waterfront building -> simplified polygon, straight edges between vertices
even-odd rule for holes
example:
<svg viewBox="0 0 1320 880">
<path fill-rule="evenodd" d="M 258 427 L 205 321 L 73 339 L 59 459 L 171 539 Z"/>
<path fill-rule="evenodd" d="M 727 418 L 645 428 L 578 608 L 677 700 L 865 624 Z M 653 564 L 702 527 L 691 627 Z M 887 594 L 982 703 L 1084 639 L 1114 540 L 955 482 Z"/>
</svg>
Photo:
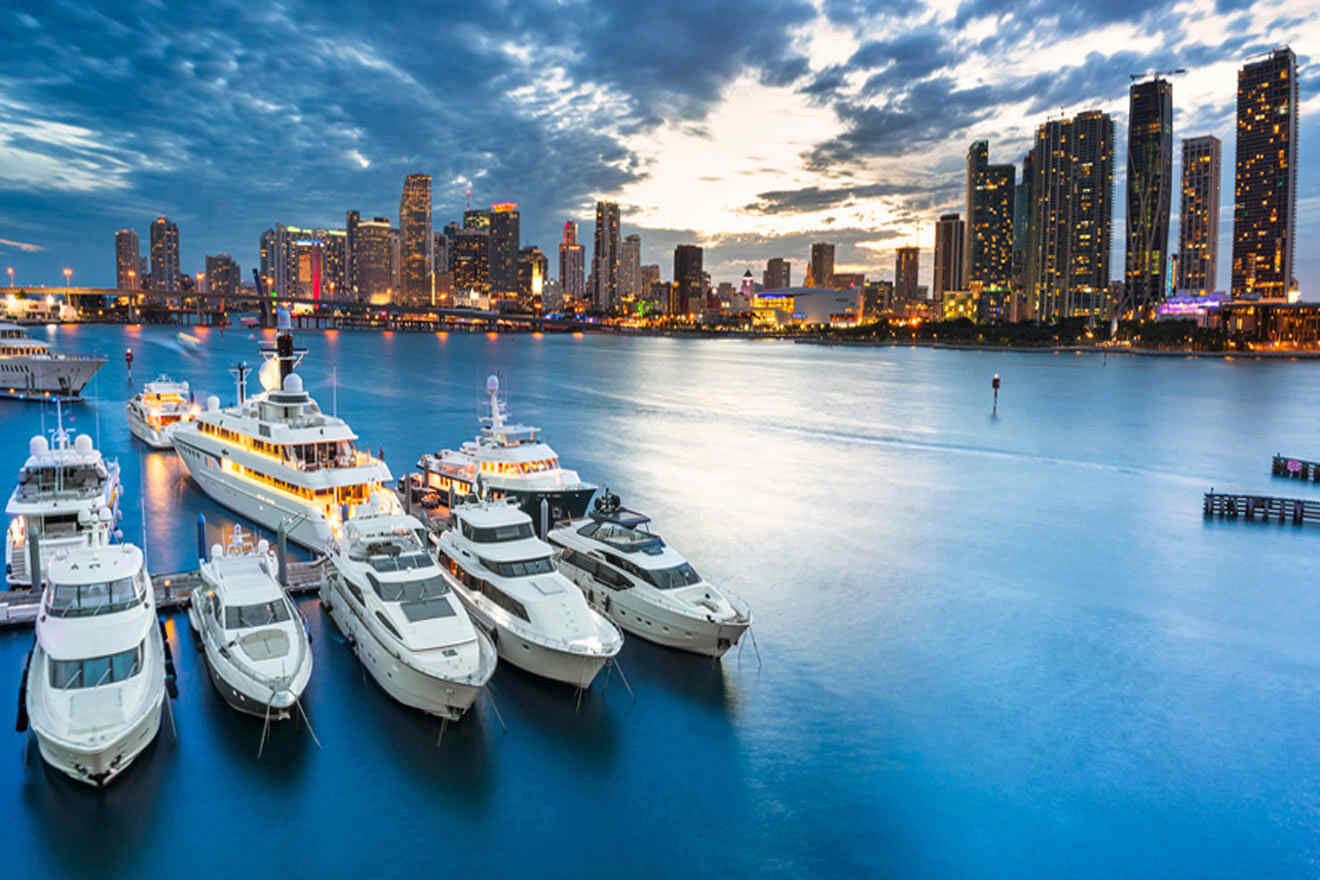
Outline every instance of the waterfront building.
<svg viewBox="0 0 1320 880">
<path fill-rule="evenodd" d="M 433 267 L 436 275 L 450 270 L 450 241 L 445 231 L 434 233 L 434 260 Z"/>
<path fill-rule="evenodd" d="M 431 299 L 432 274 L 434 270 L 434 244 L 432 224 L 432 180 L 429 174 L 414 173 L 406 175 L 400 201 L 399 217 L 401 294 L 403 301 L 411 303 L 429 303 Z"/>
<path fill-rule="evenodd" d="M 618 274 L 620 251 L 620 229 L 618 203 L 598 201 L 596 205 L 593 262 L 594 285 L 592 295 L 598 309 L 608 311 L 614 310 L 618 294 Z"/>
<path fill-rule="evenodd" d="M 800 287 L 761 291 L 751 297 L 751 308 L 754 324 L 766 327 L 802 326 L 826 326 L 839 327 L 856 326 L 863 318 L 863 290 L 859 287 L 841 290 Z"/>
<path fill-rule="evenodd" d="M 305 238 L 294 242 L 294 260 L 293 267 L 294 273 L 292 295 L 304 299 L 320 299 L 325 285 L 324 272 L 324 255 L 321 243 L 313 238 Z"/>
<path fill-rule="evenodd" d="M 369 221 L 359 221 L 357 228 L 358 249 L 357 258 L 358 284 L 358 296 L 361 301 L 379 305 L 393 303 L 398 289 L 398 236 L 387 217 L 377 217 Z"/>
<path fill-rule="evenodd" d="M 564 226 L 563 237 L 559 246 L 559 279 L 565 296 L 573 300 L 579 300 L 584 297 L 586 290 L 584 273 L 585 269 L 584 248 L 577 241 L 577 224 L 571 220 L 567 220 Z"/>
<path fill-rule="evenodd" d="M 1012 287 L 1015 293 L 1015 299 L 1025 299 L 1024 292 L 1027 285 L 1027 257 L 1030 239 L 1030 220 L 1034 180 L 1035 152 L 1033 147 L 1023 158 L 1021 180 L 1015 188 L 1014 203 L 1013 228 Z"/>
<path fill-rule="evenodd" d="M 835 251 L 834 243 L 818 242 L 811 245 L 809 270 L 805 285 L 809 288 L 825 288 L 831 285 L 834 271 Z"/>
<path fill-rule="evenodd" d="M 214 256 L 208 255 L 205 259 L 205 271 L 206 291 L 211 294 L 223 296 L 234 296 L 239 292 L 241 285 L 241 274 L 239 265 L 230 255 L 222 253 Z"/>
<path fill-rule="evenodd" d="M 548 280 L 549 268 L 548 260 L 539 247 L 531 246 L 520 249 L 518 263 L 518 297 L 523 306 L 534 311 L 540 311 L 542 307 L 545 282 Z"/>
<path fill-rule="evenodd" d="M 681 244 L 676 246 L 674 253 L 674 295 L 671 299 L 669 314 L 674 315 L 684 315 L 701 310 L 704 305 L 705 287 L 705 278 L 702 265 L 704 252 L 700 246 Z"/>
<path fill-rule="evenodd" d="M 657 313 L 669 315 L 675 314 L 672 308 L 677 298 L 676 285 L 671 282 L 664 282 L 657 280 L 651 285 L 650 300 Z"/>
<path fill-rule="evenodd" d="M 1179 245 L 1176 287 L 1181 290 L 1216 291 L 1219 236 L 1220 191 L 1222 148 L 1220 140 L 1212 135 L 1182 140 L 1182 179 Z"/>
<path fill-rule="evenodd" d="M 642 265 L 639 270 L 641 295 L 644 298 L 650 295 L 653 285 L 660 282 L 660 268 L 658 264 Z"/>
<path fill-rule="evenodd" d="M 1125 271 L 1126 305 L 1137 314 L 1146 315 L 1165 297 L 1167 281 L 1169 220 L 1171 203 L 1173 122 L 1172 85 L 1167 79 L 1157 76 L 1130 86 L 1129 136 L 1128 142 Z"/>
<path fill-rule="evenodd" d="M 837 272 L 833 274 L 831 287 L 835 289 L 848 289 L 852 287 L 862 288 L 865 284 L 865 278 L 864 273 L 841 273 Z"/>
<path fill-rule="evenodd" d="M 502 297 L 517 296 L 519 289 L 520 213 L 516 202 L 493 203 L 490 210 L 490 252 L 489 259 L 491 292 Z"/>
<path fill-rule="evenodd" d="M 935 299 L 940 299 L 946 291 L 962 289 L 962 271 L 964 259 L 964 223 L 957 213 L 941 215 L 936 224 L 935 232 L 933 290 Z"/>
<path fill-rule="evenodd" d="M 988 142 L 978 139 L 968 150 L 966 178 L 966 213 L 961 286 L 979 283 L 987 287 L 1008 288 L 1011 282 L 1012 260 L 1013 217 L 1016 182 L 1016 170 L 1013 164 L 989 164 Z"/>
<path fill-rule="evenodd" d="M 767 290 L 783 289 L 791 286 L 791 263 L 783 258 L 776 257 L 768 260 L 763 276 L 763 287 Z"/>
<path fill-rule="evenodd" d="M 152 222 L 150 229 L 151 273 L 151 289 L 156 291 L 177 292 L 180 288 L 179 232 L 176 224 L 162 216 Z"/>
<path fill-rule="evenodd" d="M 141 258 L 139 238 L 135 230 L 130 227 L 117 231 L 115 238 L 116 262 L 116 287 L 120 290 L 141 290 L 141 281 L 140 274 Z"/>
<path fill-rule="evenodd" d="M 618 280 L 618 298 L 624 303 L 633 303 L 640 295 L 642 290 L 640 272 L 640 235 L 630 234 L 623 239 L 620 249 Z"/>
<path fill-rule="evenodd" d="M 898 247 L 896 254 L 896 264 L 894 288 L 896 297 L 902 300 L 913 300 L 918 299 L 918 276 L 920 247 L 914 245 Z"/>
<path fill-rule="evenodd" d="M 454 291 L 459 293 L 487 296 L 490 291 L 489 256 L 489 231 L 470 227 L 462 230 L 455 239 L 453 254 L 451 258 Z"/>
<path fill-rule="evenodd" d="M 348 210 L 346 216 L 344 255 L 344 286 L 345 292 L 356 296 L 359 286 L 357 266 L 357 228 L 360 221 L 360 216 L 358 210 Z"/>
<path fill-rule="evenodd" d="M 1235 185 L 1231 290 L 1234 297 L 1285 298 L 1294 281 L 1297 176 L 1298 98 L 1295 55 L 1289 47 L 1275 50 L 1262 60 L 1246 64 L 1238 73 Z"/>
</svg>

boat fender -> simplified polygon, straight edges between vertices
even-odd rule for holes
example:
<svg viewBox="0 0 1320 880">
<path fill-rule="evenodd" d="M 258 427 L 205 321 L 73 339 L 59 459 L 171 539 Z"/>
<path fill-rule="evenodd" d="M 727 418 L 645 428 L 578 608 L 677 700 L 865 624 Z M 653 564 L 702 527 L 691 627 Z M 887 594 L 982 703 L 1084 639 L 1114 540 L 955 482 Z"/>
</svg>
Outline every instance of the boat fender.
<svg viewBox="0 0 1320 880">
<path fill-rule="evenodd" d="M 26 706 L 26 694 L 32 654 L 35 649 L 35 640 L 34 644 L 26 656 L 20 681 L 20 686 L 18 694 L 18 704 L 16 724 L 16 732 L 27 732 L 29 721 Z"/>
<path fill-rule="evenodd" d="M 603 604 L 605 612 L 609 613 L 611 609 L 611 598 L 609 595 L 605 595 Z"/>
</svg>

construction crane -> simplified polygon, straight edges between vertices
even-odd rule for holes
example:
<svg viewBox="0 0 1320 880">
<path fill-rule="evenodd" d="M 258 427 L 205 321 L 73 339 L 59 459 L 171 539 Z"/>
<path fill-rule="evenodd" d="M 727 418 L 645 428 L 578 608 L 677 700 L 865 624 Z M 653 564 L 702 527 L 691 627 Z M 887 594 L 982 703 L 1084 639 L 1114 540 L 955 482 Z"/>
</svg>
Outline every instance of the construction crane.
<svg viewBox="0 0 1320 880">
<path fill-rule="evenodd" d="M 1150 77 L 1168 77 L 1185 75 L 1189 72 L 1183 68 L 1178 69 L 1166 70 L 1161 71 L 1157 70 L 1152 70 L 1140 73 L 1129 74 L 1129 79 L 1133 82 Z"/>
</svg>

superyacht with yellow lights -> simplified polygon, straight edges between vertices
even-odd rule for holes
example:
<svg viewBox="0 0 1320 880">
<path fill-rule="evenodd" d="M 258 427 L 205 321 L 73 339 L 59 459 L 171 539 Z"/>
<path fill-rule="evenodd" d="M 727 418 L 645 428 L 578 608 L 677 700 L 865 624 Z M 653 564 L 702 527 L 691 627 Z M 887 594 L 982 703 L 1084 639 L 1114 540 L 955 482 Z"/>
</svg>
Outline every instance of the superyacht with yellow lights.
<svg viewBox="0 0 1320 880">
<path fill-rule="evenodd" d="M 303 352 L 294 352 L 287 312 L 280 310 L 276 349 L 262 349 L 268 359 L 259 373 L 265 391 L 245 400 L 243 380 L 239 378 L 237 406 L 222 409 L 214 396 L 195 420 L 178 424 L 173 433 L 174 446 L 196 484 L 218 502 L 261 526 L 277 531 L 282 525 L 291 539 L 313 550 L 322 551 L 359 507 L 373 501 L 377 510 L 383 505 L 398 511 L 398 502 L 387 487 L 392 477 L 384 462 L 357 447 L 357 436 L 342 419 L 323 413 L 293 370 Z"/>
<path fill-rule="evenodd" d="M 194 419 L 200 409 L 190 402 L 190 390 L 187 382 L 174 382 L 164 375 L 155 380 L 147 383 L 142 391 L 131 399 L 126 406 L 128 424 L 132 435 L 154 449 L 167 449 L 172 447 L 171 432 L 177 423 Z"/>
<path fill-rule="evenodd" d="M 69 401 L 78 399 L 83 389 L 107 359 L 100 356 L 63 355 L 52 352 L 48 344 L 28 337 L 21 326 L 6 323 L 0 325 L 0 396 L 21 399 L 54 400 Z"/>
</svg>

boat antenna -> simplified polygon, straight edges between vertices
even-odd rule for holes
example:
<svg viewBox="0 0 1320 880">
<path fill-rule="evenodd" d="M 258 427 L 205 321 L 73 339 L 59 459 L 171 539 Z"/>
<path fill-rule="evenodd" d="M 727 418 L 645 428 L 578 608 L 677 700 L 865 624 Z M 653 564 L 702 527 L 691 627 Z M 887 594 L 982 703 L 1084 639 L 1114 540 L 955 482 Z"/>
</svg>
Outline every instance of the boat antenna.
<svg viewBox="0 0 1320 880">
<path fill-rule="evenodd" d="M 237 405 L 241 406 L 245 402 L 246 396 L 246 392 L 247 374 L 250 368 L 245 361 L 240 361 L 230 368 L 229 372 L 235 377 L 236 385 Z"/>
<path fill-rule="evenodd" d="M 102 444 L 100 424 L 99 374 L 94 381 L 93 397 L 94 399 L 94 410 L 96 441 L 97 450 L 102 449 Z"/>
<path fill-rule="evenodd" d="M 337 367 L 332 367 L 332 415 L 337 417 Z"/>
</svg>

